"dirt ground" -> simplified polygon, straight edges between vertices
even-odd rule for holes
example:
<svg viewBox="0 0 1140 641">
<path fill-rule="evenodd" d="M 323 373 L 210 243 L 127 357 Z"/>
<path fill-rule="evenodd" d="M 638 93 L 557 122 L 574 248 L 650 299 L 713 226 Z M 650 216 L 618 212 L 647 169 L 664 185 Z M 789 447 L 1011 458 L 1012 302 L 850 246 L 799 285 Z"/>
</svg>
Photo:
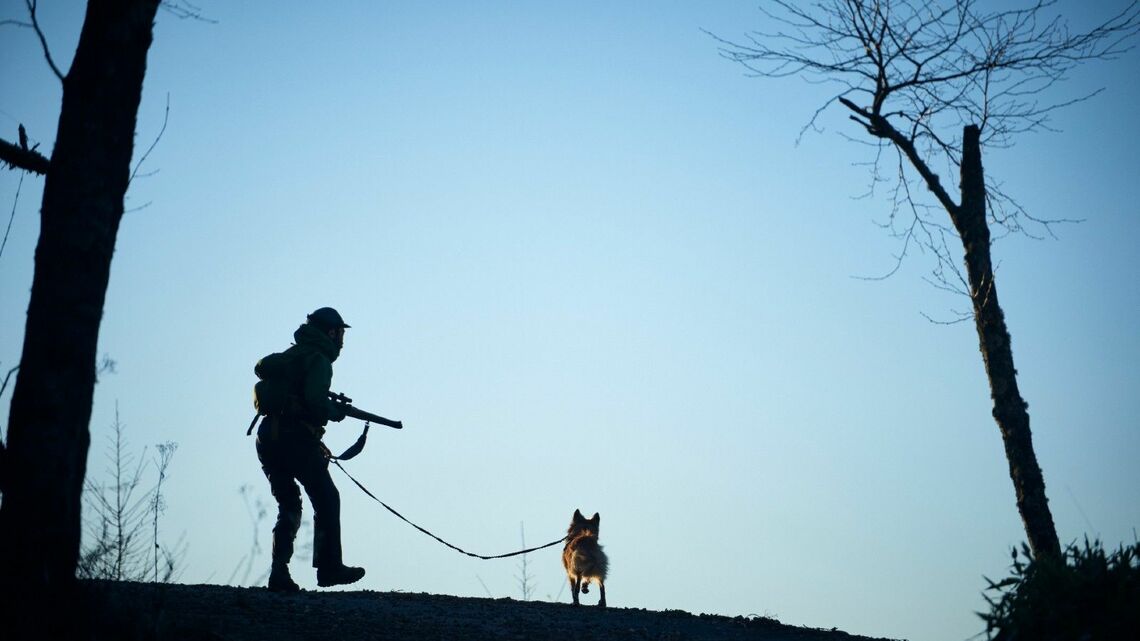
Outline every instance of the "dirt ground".
<svg viewBox="0 0 1140 641">
<path fill-rule="evenodd" d="M 82 587 L 94 605 L 89 638 L 215 641 L 406 640 L 458 640 L 497 639 L 579 641 L 654 640 L 860 641 L 869 639 L 837 631 L 825 631 L 784 625 L 773 619 L 695 615 L 686 612 L 594 607 L 503 599 L 462 598 L 442 595 L 374 592 L 305 592 L 287 596 L 277 595 L 260 588 L 240 588 L 210 585 L 162 585 L 108 582 L 85 582 Z"/>
</svg>

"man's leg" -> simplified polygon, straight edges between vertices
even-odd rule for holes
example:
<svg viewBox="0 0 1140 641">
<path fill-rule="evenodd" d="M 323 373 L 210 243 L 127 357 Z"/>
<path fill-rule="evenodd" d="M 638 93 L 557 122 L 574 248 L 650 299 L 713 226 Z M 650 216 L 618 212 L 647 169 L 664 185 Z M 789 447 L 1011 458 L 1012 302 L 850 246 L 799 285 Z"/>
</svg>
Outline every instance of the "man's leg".
<svg viewBox="0 0 1140 641">
<path fill-rule="evenodd" d="M 271 491 L 278 505 L 278 514 L 273 530 L 273 535 L 271 559 L 272 563 L 268 586 L 271 591 L 288 592 L 297 592 L 299 588 L 289 574 L 288 565 L 294 550 L 294 542 L 301 523 L 302 506 L 299 489 L 287 467 L 277 460 L 270 448 L 265 448 L 258 442 L 258 454 L 262 464 L 262 469 L 270 483 Z"/>
<path fill-rule="evenodd" d="M 314 508 L 314 544 L 313 565 L 318 571 L 318 584 L 324 587 L 355 582 L 364 576 L 364 570 L 360 568 L 346 567 L 343 563 L 341 542 L 339 493 L 329 473 L 327 460 L 318 452 L 314 458 L 307 460 L 298 479 L 304 487 Z"/>
<path fill-rule="evenodd" d="M 327 464 L 318 469 L 313 469 L 299 478 L 312 505 L 312 567 L 343 566 L 341 550 L 341 496 L 328 473 Z"/>
</svg>

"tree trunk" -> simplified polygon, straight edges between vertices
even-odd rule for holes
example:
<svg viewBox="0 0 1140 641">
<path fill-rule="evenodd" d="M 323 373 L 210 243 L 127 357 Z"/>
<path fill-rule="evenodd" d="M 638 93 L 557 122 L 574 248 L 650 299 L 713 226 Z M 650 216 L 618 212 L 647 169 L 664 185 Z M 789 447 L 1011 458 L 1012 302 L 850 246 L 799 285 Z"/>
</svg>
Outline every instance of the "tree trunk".
<svg viewBox="0 0 1140 641">
<path fill-rule="evenodd" d="M 1 479 L 4 500 L 0 508 L 0 581 L 8 607 L 10 597 L 35 598 L 59 593 L 73 584 L 80 543 L 81 496 L 90 437 L 88 428 L 95 380 L 97 342 L 111 263 L 128 183 L 135 128 L 153 23 L 159 0 L 90 0 L 72 67 L 63 82 L 63 96 L 56 141 L 45 180 L 40 231 L 20 369 L 14 388 Z"/>
<path fill-rule="evenodd" d="M 1018 389 L 1009 333 L 999 303 L 990 254 L 990 235 L 986 218 L 985 186 L 980 147 L 980 129 L 971 124 L 965 128 L 961 169 L 962 205 L 950 213 L 963 243 L 975 321 L 993 401 L 993 415 L 1001 433 L 1017 500 L 1017 506 L 1023 521 L 1031 550 L 1036 558 L 1049 557 L 1060 558 L 1061 550 L 1045 492 L 1044 480 L 1033 449 L 1027 406 Z"/>
</svg>

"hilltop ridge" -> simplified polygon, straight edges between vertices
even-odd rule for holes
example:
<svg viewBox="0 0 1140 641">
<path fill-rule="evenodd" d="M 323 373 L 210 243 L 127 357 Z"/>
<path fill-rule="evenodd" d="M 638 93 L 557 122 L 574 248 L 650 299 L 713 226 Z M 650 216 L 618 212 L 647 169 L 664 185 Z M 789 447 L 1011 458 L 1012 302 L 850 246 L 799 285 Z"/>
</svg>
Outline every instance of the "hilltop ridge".
<svg viewBox="0 0 1140 641">
<path fill-rule="evenodd" d="M 770 618 L 738 617 L 611 607 L 603 610 L 587 604 L 577 608 L 568 604 L 374 591 L 326 592 L 305 591 L 295 595 L 276 595 L 263 589 L 208 585 L 150 584 L 94 581 L 80 583 L 96 603 L 93 630 L 95 638 L 220 640 L 235 641 L 305 641 L 321 639 L 374 639 L 383 640 L 446 639 L 499 639 L 581 641 L 615 641 L 621 639 L 720 641 L 882 641 L 834 630 L 827 631 L 786 625 Z"/>
</svg>

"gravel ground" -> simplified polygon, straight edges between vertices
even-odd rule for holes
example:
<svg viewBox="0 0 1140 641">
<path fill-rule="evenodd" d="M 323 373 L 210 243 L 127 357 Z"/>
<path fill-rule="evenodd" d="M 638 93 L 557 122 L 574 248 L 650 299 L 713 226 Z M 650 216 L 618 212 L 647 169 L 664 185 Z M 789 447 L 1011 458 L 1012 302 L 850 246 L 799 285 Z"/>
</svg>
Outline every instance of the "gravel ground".
<svg viewBox="0 0 1140 641">
<path fill-rule="evenodd" d="M 162 585 L 89 581 L 83 586 L 98 603 L 91 638 L 209 641 L 295 641 L 376 639 L 381 640 L 439 640 L 498 639 L 578 641 L 655 640 L 857 641 L 870 639 L 841 632 L 786 626 L 773 619 L 695 615 L 681 611 L 655 611 L 534 602 L 522 602 L 509 599 L 462 598 L 442 595 L 378 592 L 305 592 L 287 596 L 273 594 L 264 589 L 205 585 Z"/>
</svg>

